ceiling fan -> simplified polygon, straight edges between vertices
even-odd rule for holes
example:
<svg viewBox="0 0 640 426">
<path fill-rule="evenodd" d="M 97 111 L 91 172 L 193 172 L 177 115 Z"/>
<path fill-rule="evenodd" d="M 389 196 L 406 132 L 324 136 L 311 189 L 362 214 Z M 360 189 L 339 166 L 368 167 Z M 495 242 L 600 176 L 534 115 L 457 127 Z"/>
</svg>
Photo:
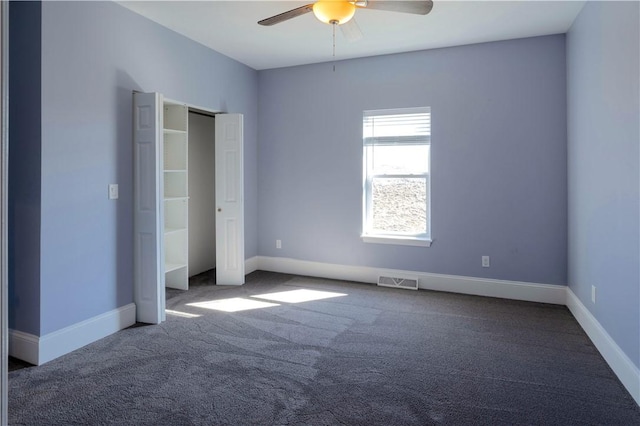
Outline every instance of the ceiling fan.
<svg viewBox="0 0 640 426">
<path fill-rule="evenodd" d="M 374 9 L 378 10 L 423 15 L 429 14 L 433 7 L 433 1 L 429 0 L 363 0 L 359 1 L 339 0 L 319 0 L 314 3 L 305 5 L 273 16 L 259 21 L 258 24 L 265 26 L 271 26 L 308 13 L 313 12 L 317 19 L 325 23 L 335 26 L 340 26 L 345 36 L 348 40 L 357 40 L 363 36 L 358 26 L 353 19 L 356 9 Z"/>
</svg>

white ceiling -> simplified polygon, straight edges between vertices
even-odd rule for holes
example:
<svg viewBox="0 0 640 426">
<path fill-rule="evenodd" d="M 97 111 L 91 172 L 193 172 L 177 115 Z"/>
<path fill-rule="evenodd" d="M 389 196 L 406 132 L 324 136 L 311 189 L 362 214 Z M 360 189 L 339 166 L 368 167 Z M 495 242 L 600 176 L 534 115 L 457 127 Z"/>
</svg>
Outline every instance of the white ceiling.
<svg viewBox="0 0 640 426">
<path fill-rule="evenodd" d="M 357 10 L 355 18 L 364 35 L 363 39 L 349 43 L 338 30 L 336 36 L 336 60 L 345 59 L 527 37 L 563 33 L 567 31 L 585 3 L 584 1 L 549 1 L 527 0 L 503 1 L 470 1 L 434 0 L 433 10 L 426 16 L 362 9 Z M 312 13 L 269 27 L 257 25 L 257 21 L 312 2 L 292 0 L 282 1 L 119 1 L 123 6 L 238 61 L 258 70 L 321 62 L 332 61 L 332 27 L 317 20 Z"/>
</svg>

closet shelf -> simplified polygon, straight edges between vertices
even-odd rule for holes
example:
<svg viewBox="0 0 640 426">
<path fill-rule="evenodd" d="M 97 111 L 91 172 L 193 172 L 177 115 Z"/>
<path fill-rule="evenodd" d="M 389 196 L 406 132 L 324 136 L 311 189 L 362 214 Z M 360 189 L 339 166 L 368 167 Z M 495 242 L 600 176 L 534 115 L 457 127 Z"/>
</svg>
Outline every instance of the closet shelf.
<svg viewBox="0 0 640 426">
<path fill-rule="evenodd" d="M 188 192 L 188 109 L 185 105 L 165 102 L 163 110 L 163 153 L 162 158 L 164 207 L 164 221 L 165 287 L 188 290 Z"/>
<path fill-rule="evenodd" d="M 186 227 L 174 228 L 166 227 L 164 230 L 164 235 L 169 234 L 181 231 L 186 231 L 187 229 Z"/>
<path fill-rule="evenodd" d="M 179 269 L 184 268 L 187 266 L 185 263 L 170 263 L 166 262 L 165 265 L 165 273 L 171 272 Z"/>
<path fill-rule="evenodd" d="M 183 130 L 170 129 L 166 128 L 162 131 L 166 134 L 186 134 L 187 132 Z"/>
</svg>

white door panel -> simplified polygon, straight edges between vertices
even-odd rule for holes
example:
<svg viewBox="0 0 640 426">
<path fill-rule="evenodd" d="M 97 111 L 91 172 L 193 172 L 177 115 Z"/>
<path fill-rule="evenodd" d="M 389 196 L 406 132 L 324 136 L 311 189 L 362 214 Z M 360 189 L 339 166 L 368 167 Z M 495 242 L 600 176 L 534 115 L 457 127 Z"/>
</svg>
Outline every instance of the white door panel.
<svg viewBox="0 0 640 426">
<path fill-rule="evenodd" d="M 134 301 L 136 305 L 136 321 L 156 324 L 165 320 L 164 261 L 162 237 L 163 211 L 162 205 L 163 181 L 159 162 L 162 157 L 162 116 L 161 112 L 162 98 L 159 93 L 134 93 L 134 227 L 135 231 L 134 242 Z"/>
<path fill-rule="evenodd" d="M 243 179 L 243 116 L 239 114 L 220 114 L 216 116 L 215 130 L 216 134 L 215 143 L 216 236 L 216 285 L 239 285 L 244 284 L 244 196 Z"/>
</svg>

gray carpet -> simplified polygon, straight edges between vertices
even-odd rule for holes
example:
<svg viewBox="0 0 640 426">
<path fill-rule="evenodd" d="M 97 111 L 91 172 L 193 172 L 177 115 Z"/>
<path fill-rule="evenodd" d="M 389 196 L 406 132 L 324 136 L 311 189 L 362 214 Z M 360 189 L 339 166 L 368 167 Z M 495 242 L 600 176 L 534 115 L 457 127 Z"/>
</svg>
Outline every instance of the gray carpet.
<svg viewBox="0 0 640 426">
<path fill-rule="evenodd" d="M 640 425 L 640 410 L 565 307 L 434 292 L 387 289 L 369 285 L 259 272 L 254 272 L 243 287 L 215 287 L 203 281 L 187 292 L 173 293 L 166 306 L 171 311 L 163 325 L 130 328 L 41 366 L 16 370 L 9 374 L 9 422 L 14 425 L 339 425 L 384 425 L 477 424 Z M 326 299 L 299 302 L 266 300 L 255 295 L 288 291 L 287 296 L 334 296 Z M 226 299 L 224 308 L 263 304 L 255 309 L 226 312 L 187 304 Z"/>
</svg>

